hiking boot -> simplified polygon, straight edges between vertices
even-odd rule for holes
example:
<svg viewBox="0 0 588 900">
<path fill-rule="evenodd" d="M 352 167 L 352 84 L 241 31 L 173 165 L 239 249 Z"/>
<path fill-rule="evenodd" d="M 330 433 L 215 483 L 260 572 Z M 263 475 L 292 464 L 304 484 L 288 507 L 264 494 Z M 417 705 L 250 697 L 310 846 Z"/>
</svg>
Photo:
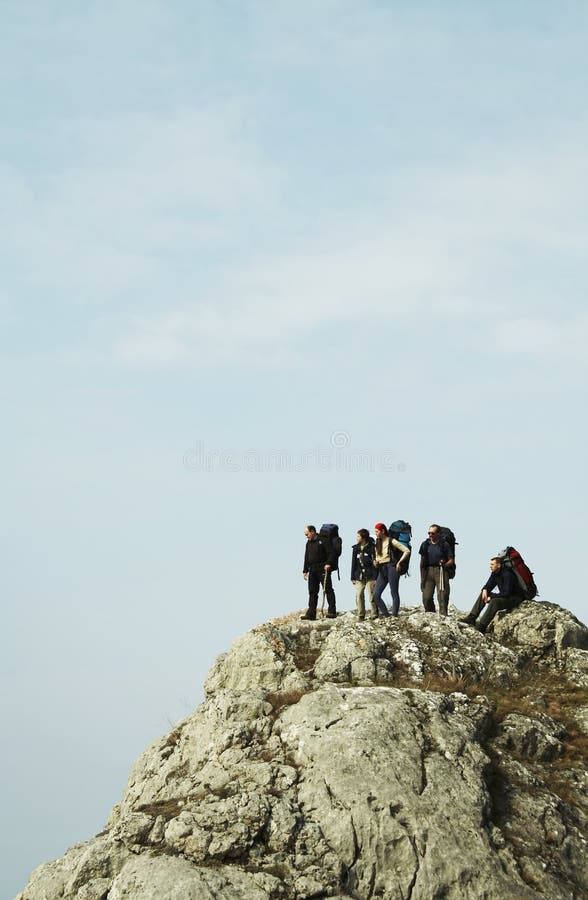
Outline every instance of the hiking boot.
<svg viewBox="0 0 588 900">
<path fill-rule="evenodd" d="M 474 624 L 474 628 L 482 634 L 486 634 L 487 626 L 482 623 L 476 623 L 478 624 Z"/>
<path fill-rule="evenodd" d="M 327 612 L 326 617 L 328 619 L 333 619 L 337 618 L 337 613 L 335 612 L 329 612 L 331 611 Z"/>
<path fill-rule="evenodd" d="M 316 615 L 314 615 L 308 612 L 304 613 L 301 617 L 300 615 L 300 620 L 307 621 L 315 621 L 316 619 Z"/>
<path fill-rule="evenodd" d="M 365 614 L 359 614 L 358 617 L 358 621 L 364 621 L 365 619 Z"/>
<path fill-rule="evenodd" d="M 474 626 L 475 624 L 475 618 L 469 615 L 458 620 L 459 622 L 467 625 Z"/>
</svg>

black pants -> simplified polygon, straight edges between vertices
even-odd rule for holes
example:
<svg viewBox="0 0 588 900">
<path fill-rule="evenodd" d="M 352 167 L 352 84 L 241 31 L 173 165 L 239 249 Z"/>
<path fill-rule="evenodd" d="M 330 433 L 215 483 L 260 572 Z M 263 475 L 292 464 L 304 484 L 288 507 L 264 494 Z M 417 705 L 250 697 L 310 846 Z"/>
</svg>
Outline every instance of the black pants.
<svg viewBox="0 0 588 900">
<path fill-rule="evenodd" d="M 308 581 L 309 603 L 308 609 L 310 614 L 316 615 L 319 593 L 325 586 L 325 591 L 328 604 L 328 612 L 336 614 L 336 601 L 335 594 L 332 583 L 332 574 L 330 570 L 326 573 L 322 570 L 314 571 L 310 570 L 308 574 Z"/>
<path fill-rule="evenodd" d="M 498 612 L 502 610 L 512 610 L 521 603 L 524 597 L 515 595 L 491 595 L 489 600 L 486 604 L 482 599 L 482 594 L 481 592 L 476 601 L 469 614 L 472 619 L 477 620 L 480 615 L 479 625 L 485 630 Z"/>
</svg>

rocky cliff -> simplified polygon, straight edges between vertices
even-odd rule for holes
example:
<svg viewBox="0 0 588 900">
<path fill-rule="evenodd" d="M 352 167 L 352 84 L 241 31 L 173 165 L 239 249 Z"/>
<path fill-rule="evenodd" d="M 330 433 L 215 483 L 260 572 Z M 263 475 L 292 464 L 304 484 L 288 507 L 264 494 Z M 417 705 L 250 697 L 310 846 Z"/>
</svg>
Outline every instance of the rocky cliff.
<svg viewBox="0 0 588 900">
<path fill-rule="evenodd" d="M 282 898 L 384 898 L 390 900 L 445 898 L 585 898 L 588 891 L 588 775 L 588 629 L 560 606 L 528 602 L 496 622 L 486 637 L 458 621 L 455 610 L 446 620 L 417 610 L 403 610 L 400 618 L 361 622 L 350 612 L 333 621 L 302 623 L 294 615 L 259 626 L 237 640 L 230 652 L 219 657 L 207 678 L 205 702 L 170 733 L 153 743 L 134 764 L 126 790 L 102 833 L 35 871 L 17 900 L 124 900 L 278 900 Z"/>
</svg>

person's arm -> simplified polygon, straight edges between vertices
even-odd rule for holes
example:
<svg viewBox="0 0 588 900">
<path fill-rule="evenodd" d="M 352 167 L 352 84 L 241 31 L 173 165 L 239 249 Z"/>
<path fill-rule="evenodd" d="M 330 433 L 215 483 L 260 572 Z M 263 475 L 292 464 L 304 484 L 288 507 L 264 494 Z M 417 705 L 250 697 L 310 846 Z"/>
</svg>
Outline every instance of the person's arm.
<svg viewBox="0 0 588 900">
<path fill-rule="evenodd" d="M 366 566 L 366 571 L 370 573 L 370 580 L 376 577 L 377 569 L 375 561 L 375 553 L 376 555 L 375 543 L 370 542 L 366 548 L 365 553 L 367 557 Z"/>
<path fill-rule="evenodd" d="M 497 582 L 497 573 L 492 572 L 482 590 L 482 599 L 484 603 L 488 602 L 492 589 L 496 586 Z"/>
<path fill-rule="evenodd" d="M 402 551 L 402 555 L 396 565 L 396 568 L 399 569 L 403 563 L 407 560 L 411 553 L 411 549 L 401 542 L 396 539 L 392 539 L 392 546 Z"/>
<path fill-rule="evenodd" d="M 352 549 L 351 574 L 351 580 L 353 584 L 358 580 L 359 574 L 357 571 L 359 567 L 358 562 L 358 549 L 356 545 Z"/>
<path fill-rule="evenodd" d="M 423 589 L 425 579 L 428 566 L 428 562 L 426 550 L 426 541 L 424 541 L 419 548 L 420 560 L 421 589 Z"/>
<path fill-rule="evenodd" d="M 497 572 L 492 572 L 483 588 L 490 592 L 496 586 L 497 582 Z"/>
</svg>

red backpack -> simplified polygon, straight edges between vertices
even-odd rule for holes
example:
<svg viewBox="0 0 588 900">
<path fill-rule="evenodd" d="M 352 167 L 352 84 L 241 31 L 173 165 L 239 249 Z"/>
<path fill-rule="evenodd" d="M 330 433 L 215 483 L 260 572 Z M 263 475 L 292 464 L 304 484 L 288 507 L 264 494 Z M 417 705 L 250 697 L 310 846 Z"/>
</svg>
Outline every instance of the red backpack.
<svg viewBox="0 0 588 900">
<path fill-rule="evenodd" d="M 526 600 L 531 600 L 538 595 L 538 590 L 533 578 L 533 574 L 525 563 L 521 555 L 515 548 L 508 546 L 499 555 L 503 566 L 513 571 L 517 577 L 522 592 Z"/>
</svg>

